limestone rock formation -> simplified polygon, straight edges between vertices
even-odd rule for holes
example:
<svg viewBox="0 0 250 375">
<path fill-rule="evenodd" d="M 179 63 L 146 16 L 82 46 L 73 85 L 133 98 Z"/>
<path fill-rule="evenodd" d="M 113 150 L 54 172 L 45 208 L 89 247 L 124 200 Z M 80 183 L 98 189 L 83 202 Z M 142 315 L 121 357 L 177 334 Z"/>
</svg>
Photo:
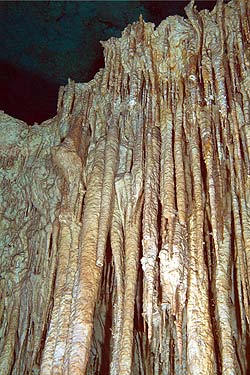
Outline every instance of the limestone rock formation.
<svg viewBox="0 0 250 375">
<path fill-rule="evenodd" d="M 126 28 L 119 39 L 112 38 L 104 43 L 105 68 L 100 70 L 91 82 L 82 84 L 71 81 L 59 91 L 57 116 L 41 124 L 30 127 L 2 112 L 0 116 L 0 195 L 1 235 L 0 374 L 5 375 L 109 375 L 246 375 L 250 370 L 249 302 L 250 298 L 250 32 L 249 24 L 250 4 L 247 0 L 233 0 L 226 4 L 219 0 L 213 11 L 197 11 L 193 0 L 186 8 L 187 19 L 178 16 L 166 18 L 157 28 L 142 19 Z"/>
</svg>

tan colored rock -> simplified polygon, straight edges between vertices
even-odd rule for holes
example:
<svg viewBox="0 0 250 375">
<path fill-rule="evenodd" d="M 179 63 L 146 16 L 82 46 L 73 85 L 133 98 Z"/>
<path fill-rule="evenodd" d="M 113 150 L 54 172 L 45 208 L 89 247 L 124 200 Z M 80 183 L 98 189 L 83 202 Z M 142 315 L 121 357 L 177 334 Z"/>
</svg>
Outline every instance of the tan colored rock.
<svg viewBox="0 0 250 375">
<path fill-rule="evenodd" d="M 0 375 L 15 375 L 130 375 L 245 375 L 249 371 L 250 231 L 250 112 L 249 102 L 250 60 L 249 30 L 250 4 L 247 0 L 233 0 L 226 4 L 219 0 L 213 11 L 197 11 L 193 1 L 186 7 L 187 19 L 178 16 L 166 18 L 157 28 L 141 19 L 126 28 L 119 39 L 112 38 L 104 43 L 105 68 L 100 70 L 91 82 L 80 85 L 71 81 L 59 91 L 57 116 L 39 125 L 30 126 L 0 112 L 0 268 L 1 272 L 0 287 L 1 298 L 0 311 Z"/>
</svg>

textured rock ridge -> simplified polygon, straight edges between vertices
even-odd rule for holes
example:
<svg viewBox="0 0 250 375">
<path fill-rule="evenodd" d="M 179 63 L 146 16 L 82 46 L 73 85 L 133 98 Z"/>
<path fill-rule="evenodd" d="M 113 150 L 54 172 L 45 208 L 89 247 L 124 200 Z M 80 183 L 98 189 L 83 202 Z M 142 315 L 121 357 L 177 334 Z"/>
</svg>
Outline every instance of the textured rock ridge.
<svg viewBox="0 0 250 375">
<path fill-rule="evenodd" d="M 193 0 L 186 8 L 187 19 L 178 16 L 166 18 L 157 28 L 142 19 L 126 28 L 119 39 L 113 38 L 104 42 L 105 68 L 100 70 L 91 82 L 82 84 L 71 81 L 59 91 L 57 116 L 39 125 L 30 126 L 0 112 L 0 217 L 1 235 L 0 374 L 27 375 L 35 374 L 46 375 L 152 375 L 246 375 L 250 369 L 249 305 L 250 301 L 250 62 L 250 3 L 246 0 L 233 0 L 227 4 L 219 0 L 213 11 L 197 11 Z"/>
</svg>

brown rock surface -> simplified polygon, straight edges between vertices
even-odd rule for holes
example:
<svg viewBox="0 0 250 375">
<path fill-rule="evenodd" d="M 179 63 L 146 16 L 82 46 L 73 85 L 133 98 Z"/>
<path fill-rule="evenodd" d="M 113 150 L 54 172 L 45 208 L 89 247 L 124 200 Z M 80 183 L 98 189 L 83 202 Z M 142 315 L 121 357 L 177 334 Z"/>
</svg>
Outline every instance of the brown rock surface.
<svg viewBox="0 0 250 375">
<path fill-rule="evenodd" d="M 186 7 L 187 19 L 178 16 L 166 18 L 157 28 L 141 19 L 125 29 L 120 39 L 112 38 L 104 43 L 105 65 L 89 83 L 77 84 L 70 80 L 67 86 L 60 89 L 57 116 L 33 127 L 0 112 L 0 234 L 1 303 L 0 308 L 0 375 L 98 375 L 159 375 L 246 375 L 250 369 L 249 303 L 250 295 L 250 55 L 249 23 L 250 3 L 246 0 L 233 0 L 227 4 L 219 0 L 213 11 L 197 11 L 193 1 Z"/>
</svg>

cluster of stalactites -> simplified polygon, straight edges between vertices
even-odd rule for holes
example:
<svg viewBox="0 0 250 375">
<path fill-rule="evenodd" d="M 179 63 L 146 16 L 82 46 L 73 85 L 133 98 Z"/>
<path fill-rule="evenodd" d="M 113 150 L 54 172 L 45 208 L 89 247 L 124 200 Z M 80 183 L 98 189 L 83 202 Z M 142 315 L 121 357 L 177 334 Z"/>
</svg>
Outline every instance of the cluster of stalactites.
<svg viewBox="0 0 250 375">
<path fill-rule="evenodd" d="M 126 286 L 130 285 L 130 280 L 126 273 L 126 226 L 136 209 L 139 197 L 143 196 L 143 208 L 141 214 L 141 239 L 138 243 L 137 253 L 142 243 L 142 257 L 140 261 L 144 275 L 143 286 L 143 315 L 147 325 L 148 341 L 152 342 L 152 337 L 170 342 L 170 336 L 175 342 L 174 362 L 178 373 L 187 369 L 193 374 L 197 369 L 211 374 L 221 370 L 224 374 L 232 369 L 236 373 L 247 366 L 244 357 L 238 358 L 233 342 L 238 340 L 238 347 L 246 347 L 246 337 L 242 340 L 234 330 L 234 319 L 239 319 L 238 332 L 247 330 L 249 313 L 249 195 L 248 191 L 249 181 L 250 132 L 249 127 L 249 7 L 246 1 L 232 2 L 226 5 L 220 0 L 212 12 L 204 11 L 198 12 L 192 1 L 186 8 L 187 20 L 177 17 L 168 17 L 155 31 L 152 24 L 145 24 L 142 19 L 125 30 L 120 40 L 113 39 L 105 44 L 106 68 L 101 86 L 109 90 L 113 99 L 113 112 L 117 112 L 116 150 L 112 164 L 112 176 L 105 174 L 103 180 L 113 181 L 108 188 L 110 194 L 106 210 L 102 202 L 100 217 L 106 217 L 105 234 L 101 229 L 104 220 L 100 221 L 98 237 L 106 241 L 109 230 L 113 231 L 113 226 L 107 226 L 109 217 L 120 215 L 122 234 L 117 247 L 121 252 L 114 259 L 117 281 L 122 280 L 116 290 L 126 296 Z M 121 333 L 126 320 L 121 312 L 129 309 L 126 305 L 127 299 L 122 299 L 115 313 L 120 317 L 113 320 Z M 174 322 L 166 338 L 165 318 Z M 114 352 L 120 344 L 120 354 L 122 359 L 123 349 L 117 338 L 114 342 Z M 112 144 L 107 142 L 108 153 L 114 151 Z M 220 352 L 219 359 L 216 353 L 217 339 Z M 109 204 L 118 198 L 118 206 Z M 235 307 L 239 300 L 237 309 L 230 306 L 230 299 Z M 203 370 L 205 357 L 208 370 Z M 131 367 L 127 361 L 126 371 Z M 119 197 L 124 194 L 126 190 L 126 198 Z M 111 198 L 111 185 L 114 189 Z M 121 342 L 124 337 L 120 332 Z M 199 341 L 207 344 L 199 345 Z"/>
<path fill-rule="evenodd" d="M 140 260 L 143 272 L 143 316 L 147 324 L 147 335 L 154 348 L 159 368 L 165 354 L 174 361 L 175 373 L 231 373 L 238 373 L 246 368 L 245 354 L 238 358 L 234 343 L 246 350 L 246 335 L 249 313 L 249 245 L 249 159 L 250 155 L 249 102 L 249 7 L 247 1 L 232 2 L 226 5 L 219 0 L 214 10 L 197 12 L 193 1 L 186 8 L 187 20 L 177 17 L 168 17 L 155 31 L 152 24 L 145 24 L 142 19 L 124 31 L 121 39 L 115 39 L 105 44 L 106 67 L 110 67 L 103 75 L 102 87 L 108 88 L 114 103 L 112 112 L 117 113 L 116 149 L 108 141 L 106 145 L 108 152 L 113 152 L 112 175 L 104 175 L 103 186 L 107 186 L 104 180 L 113 181 L 108 188 L 110 195 L 106 209 L 102 202 L 100 217 L 115 217 L 119 216 L 121 234 L 113 246 L 121 252 L 113 256 L 117 280 L 117 302 L 114 321 L 115 332 L 119 333 L 114 339 L 113 351 L 117 362 L 112 368 L 113 374 L 131 372 L 132 337 L 133 323 L 126 315 L 135 300 L 135 287 L 137 267 L 133 271 L 133 278 L 127 271 L 126 253 L 133 249 L 126 246 L 127 231 L 126 227 L 138 210 L 138 201 L 143 198 L 143 207 L 141 212 L 140 239 L 137 243 L 137 255 L 142 244 L 142 256 Z M 101 229 L 103 221 L 100 221 L 98 236 L 106 240 L 109 229 L 113 233 L 113 224 L 109 228 L 107 219 L 105 225 L 106 231 L 104 237 Z M 172 339 L 176 345 L 174 351 L 168 348 Z M 128 342 L 130 351 L 124 349 L 123 341 Z M 133 290 L 128 299 L 126 287 Z M 130 332 L 124 328 L 130 320 Z M 245 333 L 244 340 L 240 338 L 241 329 Z M 126 366 L 121 365 L 126 354 Z M 237 319 L 239 323 L 235 331 L 234 326 Z M 171 327 L 167 331 L 166 320 Z M 111 185 L 114 190 L 111 198 Z M 117 200 L 114 206 L 110 203 Z"/>
<path fill-rule="evenodd" d="M 134 327 L 134 313 L 139 269 L 143 270 L 143 315 L 146 325 L 146 334 L 154 357 L 153 371 L 156 375 L 160 368 L 177 373 L 225 374 L 245 372 L 246 364 L 245 357 L 239 358 L 237 350 L 246 349 L 246 334 L 240 337 L 239 332 L 246 332 L 248 326 L 249 306 L 249 237 L 249 155 L 250 146 L 248 77 L 249 73 L 248 6 L 246 2 L 232 2 L 225 6 L 220 0 L 211 14 L 206 11 L 197 12 L 192 1 L 186 8 L 188 19 L 168 17 L 156 30 L 141 19 L 124 31 L 121 39 L 112 39 L 105 43 L 105 67 L 96 77 L 92 93 L 86 84 L 85 118 L 82 122 L 83 130 L 90 133 L 82 171 L 86 192 L 82 215 L 80 259 L 91 255 L 93 263 L 95 287 L 84 263 L 79 270 L 75 300 L 79 300 L 78 312 L 71 321 L 73 335 L 67 344 L 73 354 L 79 340 L 84 347 L 86 364 L 92 326 L 84 329 L 86 309 L 93 313 L 101 276 L 100 269 L 104 264 L 108 236 L 112 252 L 116 295 L 113 311 L 110 372 L 114 375 L 131 373 L 133 357 Z M 65 355 L 63 368 L 76 369 L 70 362 L 70 355 Z M 92 284 L 93 293 L 85 290 Z M 84 302 L 87 294 L 92 302 Z M 73 364 L 79 360 L 76 352 Z M 238 322 L 235 330 L 233 320 Z"/>
<path fill-rule="evenodd" d="M 123 375 L 140 373 L 144 375 L 166 373 L 172 374 L 243 375 L 247 370 L 246 349 L 249 326 L 250 239 L 249 208 L 250 135 L 249 82 L 250 78 L 249 3 L 242 0 L 224 4 L 219 0 L 212 12 L 196 10 L 193 0 L 186 8 L 187 18 L 169 17 L 156 28 L 142 19 L 125 29 L 120 39 L 113 38 L 103 43 L 105 48 L 105 66 L 89 84 L 76 84 L 72 81 L 59 92 L 58 114 L 53 120 L 62 141 L 53 145 L 51 153 L 55 172 L 60 178 L 61 204 L 56 209 L 56 218 L 51 225 L 47 244 L 53 256 L 53 269 L 48 269 L 52 302 L 47 298 L 49 306 L 53 306 L 49 327 L 43 326 L 40 332 L 46 332 L 46 340 L 42 355 L 41 375 L 57 374 L 92 375 L 100 371 L 101 358 L 96 358 L 105 335 L 105 327 L 96 325 L 93 336 L 94 315 L 103 281 L 101 272 L 112 280 L 112 338 L 110 342 L 110 375 Z M 142 313 L 145 328 L 143 333 L 134 323 L 135 309 L 138 317 Z M 112 266 L 107 267 L 107 248 L 111 248 Z M 138 282 L 141 272 L 143 276 L 142 297 Z M 32 356 L 34 362 L 40 355 L 38 349 Z M 14 363 L 11 359 L 8 364 L 10 371 Z"/>
</svg>

